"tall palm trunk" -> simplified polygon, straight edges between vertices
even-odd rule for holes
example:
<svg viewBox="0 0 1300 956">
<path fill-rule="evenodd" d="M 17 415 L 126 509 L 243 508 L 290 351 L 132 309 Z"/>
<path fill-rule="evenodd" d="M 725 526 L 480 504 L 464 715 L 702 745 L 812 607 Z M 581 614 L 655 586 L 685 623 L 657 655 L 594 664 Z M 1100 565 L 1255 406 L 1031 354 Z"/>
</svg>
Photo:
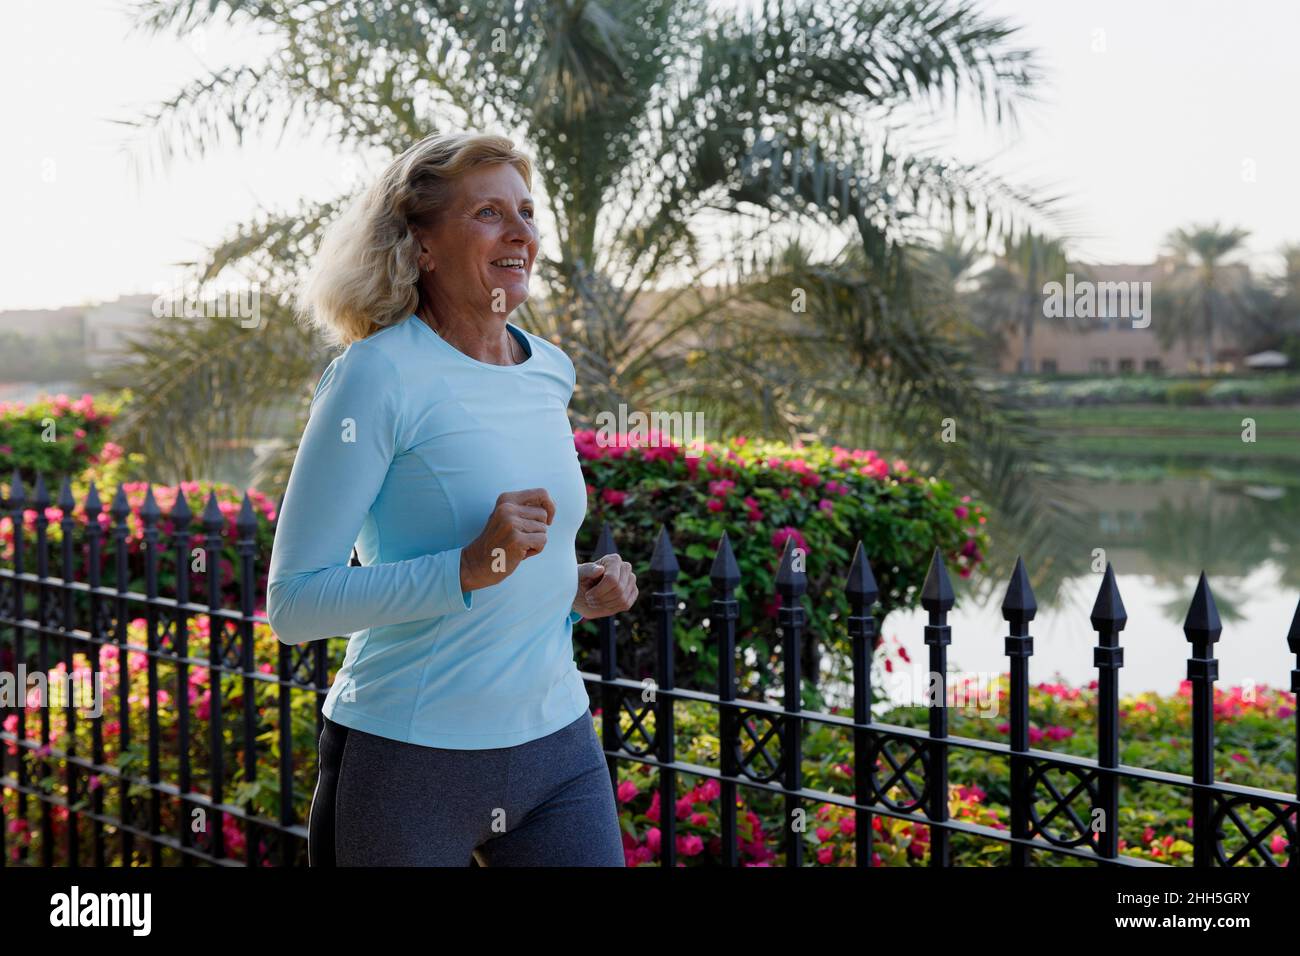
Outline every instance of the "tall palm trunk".
<svg viewBox="0 0 1300 956">
<path fill-rule="evenodd" d="M 1025 298 L 1025 309 L 1022 326 L 1022 353 L 1020 363 L 1020 372 L 1024 375 L 1031 374 L 1033 370 L 1032 355 L 1032 340 L 1035 317 L 1035 307 L 1040 301 L 1036 293 L 1038 269 L 1036 258 L 1031 258 L 1030 267 Z"/>
<path fill-rule="evenodd" d="M 1213 292 L 1213 288 L 1207 288 L 1204 300 L 1205 326 L 1206 331 L 1203 374 L 1208 375 L 1213 373 L 1213 309 L 1211 299 Z"/>
</svg>

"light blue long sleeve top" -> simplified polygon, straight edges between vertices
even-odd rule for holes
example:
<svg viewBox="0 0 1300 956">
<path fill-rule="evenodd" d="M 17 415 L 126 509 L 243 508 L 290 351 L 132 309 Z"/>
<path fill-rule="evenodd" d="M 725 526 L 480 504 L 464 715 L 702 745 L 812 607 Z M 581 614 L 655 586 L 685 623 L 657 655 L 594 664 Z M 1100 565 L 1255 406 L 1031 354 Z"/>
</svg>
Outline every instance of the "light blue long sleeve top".
<svg viewBox="0 0 1300 956">
<path fill-rule="evenodd" d="M 528 353 L 524 362 L 506 367 L 477 361 L 447 342 L 414 314 L 348 346 L 326 369 L 317 386 L 279 513 L 268 575 L 267 618 L 281 643 L 295 644 L 348 634 L 345 658 L 323 705 L 324 715 L 342 725 L 400 741 L 441 748 L 476 749 L 512 746 L 547 735 L 577 719 L 591 704 L 573 656 L 572 625 L 582 617 L 571 609 L 577 588 L 576 535 L 585 517 L 587 495 L 567 410 L 575 384 L 574 365 L 561 348 L 508 322 L 507 327 Z M 543 551 L 521 561 L 511 575 L 491 586 L 467 592 L 460 589 L 460 552 L 482 532 L 500 493 L 544 487 L 556 506 Z M 361 565 L 349 566 L 354 543 Z"/>
</svg>

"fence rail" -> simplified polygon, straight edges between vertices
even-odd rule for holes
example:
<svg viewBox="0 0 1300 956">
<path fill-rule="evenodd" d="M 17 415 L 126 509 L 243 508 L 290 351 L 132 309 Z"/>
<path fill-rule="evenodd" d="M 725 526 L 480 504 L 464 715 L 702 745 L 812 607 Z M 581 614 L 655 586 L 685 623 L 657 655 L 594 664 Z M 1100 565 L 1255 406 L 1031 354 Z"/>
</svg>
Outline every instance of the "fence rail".
<svg viewBox="0 0 1300 956">
<path fill-rule="evenodd" d="M 783 796 L 787 822 L 808 803 L 831 804 L 854 810 L 856 864 L 869 865 L 873 852 L 873 815 L 910 821 L 930 827 L 929 866 L 951 866 L 950 839 L 959 833 L 1007 845 L 1012 866 L 1028 866 L 1037 852 L 1113 866 L 1166 866 L 1122 853 L 1118 845 L 1121 787 L 1127 782 L 1178 788 L 1192 797 L 1194 866 L 1280 865 L 1263 844 L 1276 831 L 1287 839 L 1287 866 L 1300 873 L 1295 817 L 1300 806 L 1300 765 L 1295 795 L 1214 780 L 1214 685 L 1218 675 L 1214 646 L 1222 629 L 1208 581 L 1202 573 L 1185 620 L 1192 713 L 1191 776 L 1120 764 L 1119 637 L 1128 617 L 1109 564 L 1091 615 L 1098 675 L 1097 760 L 1030 747 L 1029 674 L 1036 604 L 1025 566 L 1018 558 L 1001 608 L 1008 627 L 1010 743 L 999 743 L 949 734 L 947 649 L 953 638 L 947 619 L 956 597 L 937 549 L 921 592 L 929 671 L 940 682 L 925 730 L 875 721 L 872 712 L 871 660 L 877 636 L 875 578 L 860 540 L 844 583 L 852 611 L 844 624 L 852 645 L 853 716 L 802 710 L 800 668 L 806 583 L 798 549 L 787 539 L 775 585 L 784 670 L 782 703 L 738 699 L 735 663 L 739 570 L 724 532 L 711 567 L 710 633 L 718 649 L 718 685 L 712 694 L 675 685 L 676 562 L 668 531 L 662 527 L 648 567 L 657 667 L 650 701 L 644 699 L 647 684 L 618 676 L 618 618 L 596 619 L 599 672 L 581 674 L 602 712 L 602 735 L 612 784 L 617 785 L 619 764 L 634 762 L 658 768 L 662 865 L 675 866 L 677 777 L 683 773 L 720 781 L 722 862 L 738 866 L 737 788 Z M 90 754 L 76 753 L 77 703 L 70 694 L 64 708 L 66 749 L 52 746 L 52 700 L 40 708 L 39 738 L 29 738 L 27 710 L 20 705 L 0 737 L 13 759 L 0 760 L 0 863 L 31 862 L 21 826 L 10 828 L 2 814 L 8 792 L 15 793 L 18 821 L 28 821 L 30 800 L 39 802 L 42 865 L 54 865 L 56 814 L 67 821 L 62 836 L 66 860 L 82 862 L 81 820 L 91 824 L 90 863 L 105 865 L 108 827 L 114 828 L 125 860 L 159 864 L 167 848 L 185 865 L 288 865 L 303 862 L 307 830 L 294 809 L 294 694 L 314 697 L 314 736 L 323 728 L 320 707 L 328 688 L 328 641 L 277 646 L 275 667 L 254 660 L 254 625 L 268 622 L 257 612 L 256 518 L 247 492 L 235 524 L 240 606 L 224 607 L 219 573 L 204 572 L 205 600 L 191 600 L 192 557 L 206 569 L 219 569 L 227 521 L 212 492 L 197 525 L 182 493 L 169 515 L 170 552 L 160 543 L 160 512 L 149 485 L 141 515 L 145 590 L 129 591 L 127 496 L 120 486 L 102 528 L 103 507 L 93 483 L 84 501 L 87 581 L 74 580 L 75 501 L 66 477 L 60 490 L 61 576 L 51 576 L 47 509 L 52 503 L 40 474 L 30 501 L 16 472 L 3 507 L 13 522 L 12 562 L 0 568 L 0 662 L 24 663 L 35 638 L 37 671 L 51 671 L 51 642 L 61 648 L 65 673 L 75 672 L 75 654 L 90 658 L 92 679 L 108 654 L 119 662 L 116 713 L 119 755 L 132 748 L 131 659 L 142 660 L 149 684 L 143 765 L 105 758 L 103 712 L 91 718 Z M 958 749 L 1006 758 L 1009 768 L 1009 831 L 948 817 L 949 762 Z M 806 788 L 802 754 L 805 727 L 821 724 L 852 734 L 854 797 Z M 674 714 L 679 701 L 717 710 L 721 764 L 717 769 L 677 759 Z M 230 794 L 228 750 L 239 782 L 256 781 L 259 755 L 277 759 L 278 813 L 258 813 L 246 789 Z M 174 668 L 175 779 L 163 779 L 159 664 Z M 786 866 L 803 864 L 804 833 L 783 827 Z M 175 557 L 175 595 L 159 594 L 159 562 L 164 553 Z M 28 571 L 23 513 L 35 508 L 35 572 Z M 207 671 L 206 707 L 191 707 L 190 691 L 195 671 Z M 225 715 L 223 677 L 240 687 L 238 714 Z M 113 543 L 112 586 L 101 581 L 106 536 Z M 274 726 L 265 726 L 254 700 L 261 691 L 273 706 Z M 617 551 L 605 525 L 590 559 Z M 207 656 L 190 656 L 190 635 L 206 630 Z M 146 643 L 131 643 L 127 624 L 144 617 Z M 1286 641 L 1300 658 L 1300 606 Z M 107 787 L 117 788 L 120 813 L 105 812 Z M 227 833 L 231 820 L 244 853 L 227 852 Z M 194 768 L 190 751 L 206 741 L 207 762 Z M 176 809 L 170 829 L 163 826 L 164 801 Z M 68 796 L 50 792 L 59 771 Z M 206 723 L 206 738 L 192 728 L 193 718 Z M 1300 659 L 1290 690 L 1300 691 Z M 1299 713 L 1292 724 L 1300 751 Z M 237 743 L 224 742 L 227 722 Z"/>
</svg>

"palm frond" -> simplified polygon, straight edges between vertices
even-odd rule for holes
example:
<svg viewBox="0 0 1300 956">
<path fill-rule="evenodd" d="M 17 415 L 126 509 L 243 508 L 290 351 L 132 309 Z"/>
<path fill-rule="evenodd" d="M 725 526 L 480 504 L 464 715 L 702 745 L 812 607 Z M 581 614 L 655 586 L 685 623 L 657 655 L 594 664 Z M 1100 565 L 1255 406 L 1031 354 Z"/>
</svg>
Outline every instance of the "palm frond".
<svg viewBox="0 0 1300 956">
<path fill-rule="evenodd" d="M 136 397 L 114 424 L 113 441 L 145 454 L 157 479 L 172 482 L 209 478 L 231 480 L 243 470 L 238 460 L 244 436 L 284 433 L 299 425 L 313 383 L 327 360 L 326 352 L 280 303 L 273 299 L 261 304 L 259 325 L 246 329 L 239 318 L 160 319 L 124 346 L 124 362 L 103 374 L 99 384 L 106 388 L 130 388 Z"/>
</svg>

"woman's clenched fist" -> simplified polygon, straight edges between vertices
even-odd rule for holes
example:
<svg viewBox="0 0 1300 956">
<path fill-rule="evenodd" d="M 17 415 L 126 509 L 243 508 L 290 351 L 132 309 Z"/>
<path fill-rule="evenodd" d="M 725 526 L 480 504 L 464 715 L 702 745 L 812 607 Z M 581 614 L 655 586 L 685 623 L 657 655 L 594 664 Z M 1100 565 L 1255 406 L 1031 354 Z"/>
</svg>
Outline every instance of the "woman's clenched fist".
<svg viewBox="0 0 1300 956">
<path fill-rule="evenodd" d="M 555 514 L 555 506 L 545 488 L 534 488 L 512 492 L 504 492 L 499 496 L 483 531 L 461 553 L 460 578 L 462 591 L 470 591 L 490 586 L 509 576 L 524 559 L 541 552 L 546 544 L 546 531 Z"/>
</svg>

